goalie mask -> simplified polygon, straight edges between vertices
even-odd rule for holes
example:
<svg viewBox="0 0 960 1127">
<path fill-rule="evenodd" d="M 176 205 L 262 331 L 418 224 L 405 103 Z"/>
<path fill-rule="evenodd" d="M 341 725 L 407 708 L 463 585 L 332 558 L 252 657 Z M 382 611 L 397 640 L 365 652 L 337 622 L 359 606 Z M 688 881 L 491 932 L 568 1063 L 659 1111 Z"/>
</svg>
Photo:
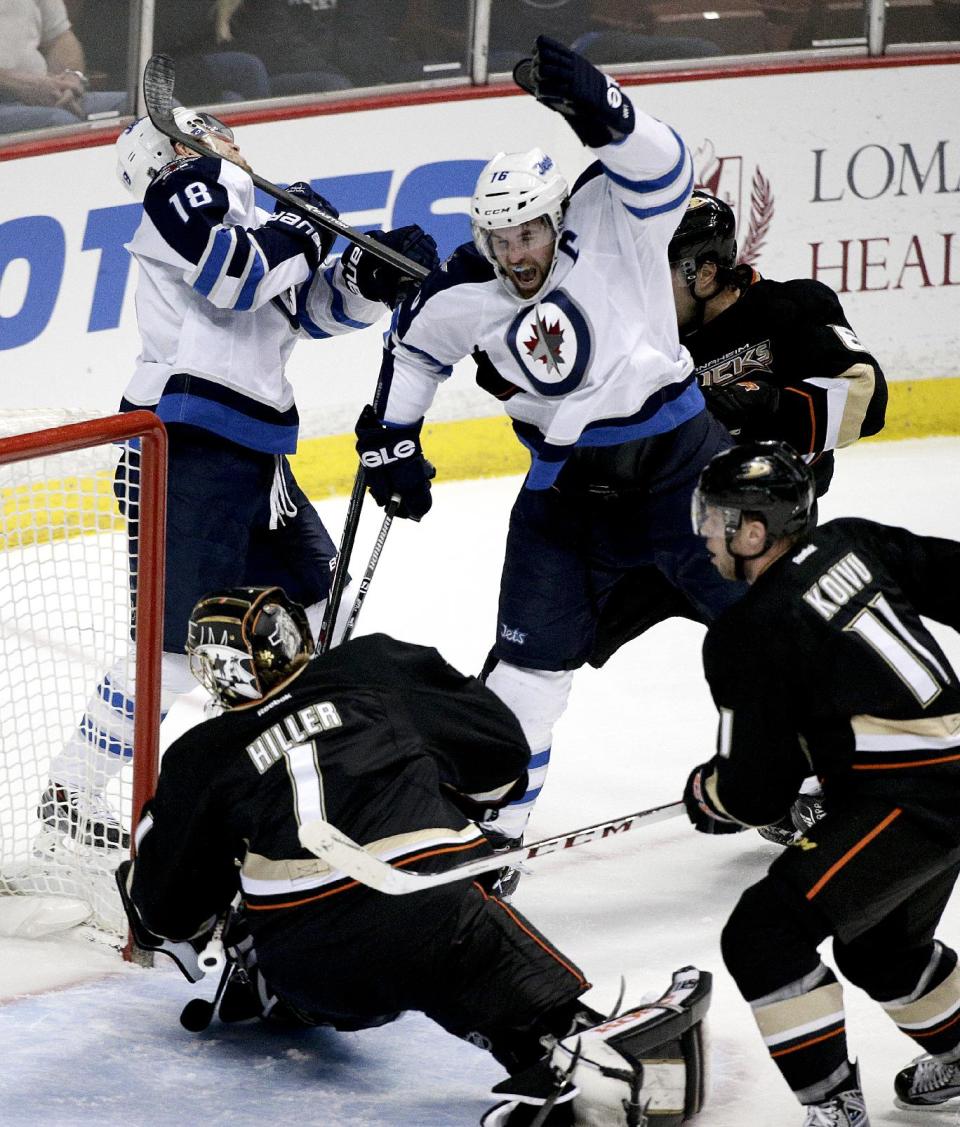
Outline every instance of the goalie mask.
<svg viewBox="0 0 960 1127">
<path fill-rule="evenodd" d="M 537 300 L 548 286 L 556 265 L 564 214 L 569 200 L 569 187 L 550 157 L 538 147 L 523 153 L 500 153 L 487 164 L 481 173 L 471 202 L 471 213 L 473 240 L 478 250 L 491 264 L 511 297 L 524 303 Z M 533 253 L 550 250 L 539 286 L 530 293 L 519 291 L 515 282 L 497 254 L 497 246 L 509 239 L 521 240 Z"/>
<path fill-rule="evenodd" d="M 190 618 L 186 650 L 193 675 L 223 707 L 228 708 L 258 700 L 302 668 L 314 653 L 314 643 L 305 612 L 278 587 L 246 587 L 219 591 L 207 595 L 196 604 Z"/>
<path fill-rule="evenodd" d="M 178 158 L 173 141 L 157 129 L 148 116 L 130 123 L 116 141 L 117 175 L 121 182 L 136 198 L 142 200 L 151 182 L 165 166 Z M 233 141 L 233 132 L 229 127 L 211 114 L 178 106 L 173 112 L 177 127 L 183 132 L 202 140 L 206 137 L 220 137 L 227 141 Z"/>
</svg>

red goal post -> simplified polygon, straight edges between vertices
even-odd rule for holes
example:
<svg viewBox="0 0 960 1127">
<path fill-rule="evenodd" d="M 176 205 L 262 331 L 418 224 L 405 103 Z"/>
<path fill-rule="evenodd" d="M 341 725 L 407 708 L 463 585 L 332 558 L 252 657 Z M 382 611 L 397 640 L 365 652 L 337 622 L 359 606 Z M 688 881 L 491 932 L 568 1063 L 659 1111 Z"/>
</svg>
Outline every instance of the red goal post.
<svg viewBox="0 0 960 1127">
<path fill-rule="evenodd" d="M 91 682 L 90 669 L 109 667 L 114 654 L 108 651 L 125 643 L 134 669 L 127 675 L 133 701 L 114 694 L 122 709 L 132 710 L 132 782 L 125 782 L 122 809 L 117 811 L 131 836 L 158 775 L 166 507 L 167 435 L 162 422 L 148 410 L 80 421 L 0 437 L 0 695 L 10 694 L 13 711 L 22 696 L 37 692 L 18 722 L 0 729 L 0 804 L 6 800 L 3 791 L 17 791 L 17 810 L 11 815 L 0 805 L 0 891 L 95 901 L 89 922 L 100 931 L 123 942 L 127 933 L 111 873 L 126 851 L 82 847 L 75 841 L 56 842 L 45 856 L 33 836 L 38 824 L 36 780 L 47 778 L 48 762 L 84 715 L 81 680 Z M 89 629 L 76 635 L 70 652 L 57 652 L 58 633 L 67 630 L 73 612 L 96 619 L 101 602 L 113 606 L 113 637 L 102 643 L 86 642 L 95 635 Z M 138 449 L 136 518 L 124 519 L 113 495 L 113 466 Z M 51 711 L 62 703 L 63 718 L 39 741 L 26 729 L 46 724 Z M 85 662 L 74 686 L 53 679 L 78 656 Z M 130 573 L 136 571 L 136 631 L 131 631 Z M 21 817 L 27 828 L 10 828 Z M 70 589 L 80 570 L 88 573 Z M 100 689 L 95 676 L 87 690 Z M 19 424 L 8 420 L 3 433 Z M 18 778 L 9 775 L 15 760 Z"/>
</svg>

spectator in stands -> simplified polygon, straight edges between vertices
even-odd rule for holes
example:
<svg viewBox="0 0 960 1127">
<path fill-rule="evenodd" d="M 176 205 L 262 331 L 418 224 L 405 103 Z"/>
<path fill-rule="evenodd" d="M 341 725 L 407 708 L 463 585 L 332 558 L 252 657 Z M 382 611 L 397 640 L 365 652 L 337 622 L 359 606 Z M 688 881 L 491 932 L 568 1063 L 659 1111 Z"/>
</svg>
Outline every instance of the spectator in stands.
<svg viewBox="0 0 960 1127">
<path fill-rule="evenodd" d="M 157 0 L 155 11 L 154 42 L 156 50 L 169 54 L 177 63 L 177 96 L 186 103 L 205 102 L 209 104 L 261 99 L 271 96 L 270 82 L 266 66 L 260 57 L 221 37 L 219 31 L 229 20 L 229 15 L 221 16 L 224 3 L 200 3 L 195 0 Z"/>
<path fill-rule="evenodd" d="M 74 33 L 63 0 L 0 0 L 0 132 L 11 132 L 74 124 L 96 116 L 124 113 L 128 95 L 123 91 L 90 92 L 90 82 L 85 73 L 85 58 L 82 45 Z"/>
<path fill-rule="evenodd" d="M 649 3 L 645 0 L 587 0 L 591 28 L 577 39 L 574 46 L 596 64 L 608 64 L 715 56 L 721 54 L 721 48 L 709 39 L 697 36 L 660 34 Z"/>
<path fill-rule="evenodd" d="M 130 78 L 130 42 L 125 30 L 130 27 L 131 10 L 140 8 L 141 0 L 110 0 L 109 4 L 101 0 L 63 0 L 74 33 L 83 44 L 88 70 L 98 89 L 127 90 L 134 84 Z"/>
<path fill-rule="evenodd" d="M 547 9 L 542 0 L 493 0 L 491 14 L 490 69 L 494 71 L 511 69 L 528 51 L 529 43 L 541 32 L 549 34 L 581 52 L 596 64 L 699 57 L 720 54 L 720 49 L 709 40 L 696 37 L 658 35 L 648 0 L 554 0 Z"/>
<path fill-rule="evenodd" d="M 439 78 L 465 75 L 469 70 L 468 49 L 472 20 L 470 9 L 459 0 L 406 0 L 405 6 L 398 11 L 399 19 L 388 33 L 401 50 L 400 55 L 388 63 L 381 63 L 380 69 L 390 76 L 379 81 L 396 81 Z M 374 0 L 340 0 L 346 5 L 344 14 L 349 17 L 354 12 L 354 22 Z"/>
<path fill-rule="evenodd" d="M 337 34 L 338 0 L 325 0 L 321 3 L 304 3 L 300 0 L 216 0 L 214 7 L 214 34 L 219 49 L 232 49 L 257 55 L 264 65 L 271 97 L 345 89 L 357 84 L 340 67 Z M 377 35 L 377 26 L 374 22 L 366 31 L 365 44 Z"/>
</svg>

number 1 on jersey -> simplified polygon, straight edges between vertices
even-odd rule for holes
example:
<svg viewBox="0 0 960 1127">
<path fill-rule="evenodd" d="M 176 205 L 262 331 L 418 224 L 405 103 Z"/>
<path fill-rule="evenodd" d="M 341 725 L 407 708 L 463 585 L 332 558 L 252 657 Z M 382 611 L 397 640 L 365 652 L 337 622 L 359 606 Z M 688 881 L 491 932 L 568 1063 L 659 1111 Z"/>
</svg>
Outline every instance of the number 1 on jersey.
<svg viewBox="0 0 960 1127">
<path fill-rule="evenodd" d="M 294 806 L 299 826 L 319 818 L 326 819 L 322 773 L 319 766 L 315 741 L 292 746 L 283 753 L 294 797 Z"/>
</svg>

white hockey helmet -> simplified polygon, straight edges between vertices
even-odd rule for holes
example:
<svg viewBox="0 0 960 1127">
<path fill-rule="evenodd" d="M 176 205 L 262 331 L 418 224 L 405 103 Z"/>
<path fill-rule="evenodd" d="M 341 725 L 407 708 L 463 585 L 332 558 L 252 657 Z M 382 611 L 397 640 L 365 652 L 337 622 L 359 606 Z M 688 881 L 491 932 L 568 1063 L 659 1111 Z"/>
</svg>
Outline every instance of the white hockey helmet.
<svg viewBox="0 0 960 1127">
<path fill-rule="evenodd" d="M 118 178 L 133 195 L 142 200 L 150 183 L 165 166 L 177 158 L 173 142 L 156 128 L 148 116 L 133 121 L 121 134 L 116 143 Z M 232 129 L 211 114 L 178 106 L 173 112 L 176 124 L 181 131 L 201 138 L 205 136 L 220 136 L 229 141 L 233 140 Z"/>
<path fill-rule="evenodd" d="M 491 235 L 495 231 L 517 226 L 529 220 L 543 218 L 551 230 L 554 241 L 553 260 L 538 294 L 548 285 L 557 261 L 558 241 L 569 196 L 569 186 L 550 157 L 539 147 L 520 153 L 499 153 L 482 169 L 471 203 L 472 234 L 476 247 L 494 267 L 511 296 L 528 302 L 531 298 L 520 299 L 512 283 L 493 253 Z"/>
</svg>

